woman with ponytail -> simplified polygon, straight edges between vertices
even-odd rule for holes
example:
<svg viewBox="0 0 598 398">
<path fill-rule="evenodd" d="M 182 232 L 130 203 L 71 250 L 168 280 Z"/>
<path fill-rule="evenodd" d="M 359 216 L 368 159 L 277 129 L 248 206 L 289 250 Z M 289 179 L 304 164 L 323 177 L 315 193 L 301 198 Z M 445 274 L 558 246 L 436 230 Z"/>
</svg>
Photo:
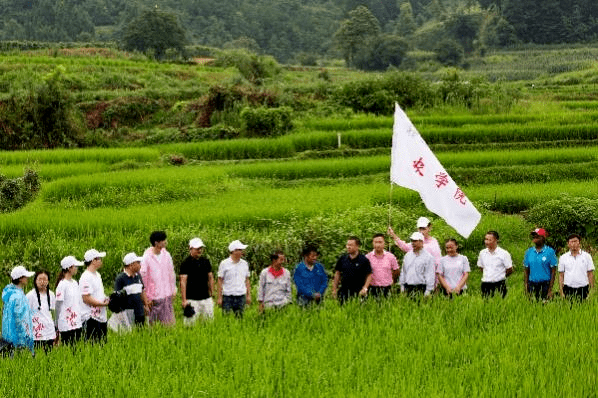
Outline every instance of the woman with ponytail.
<svg viewBox="0 0 598 398">
<path fill-rule="evenodd" d="M 44 270 L 38 272 L 34 275 L 33 282 L 34 288 L 28 292 L 27 297 L 32 313 L 33 333 L 36 348 L 43 348 L 47 354 L 52 348 L 56 339 L 57 335 L 53 318 L 53 312 L 55 308 L 55 294 L 49 288 L 49 273 Z"/>
</svg>

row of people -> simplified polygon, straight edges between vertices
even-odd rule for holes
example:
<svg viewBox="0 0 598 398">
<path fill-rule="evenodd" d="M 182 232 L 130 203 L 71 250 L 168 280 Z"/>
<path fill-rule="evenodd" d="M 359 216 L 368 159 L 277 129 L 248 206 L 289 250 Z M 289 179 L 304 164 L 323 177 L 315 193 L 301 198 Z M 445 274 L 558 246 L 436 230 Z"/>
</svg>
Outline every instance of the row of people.
<svg viewBox="0 0 598 398">
<path fill-rule="evenodd" d="M 63 257 L 55 295 L 49 288 L 49 272 L 41 271 L 34 275 L 34 288 L 25 296 L 22 292 L 32 274 L 20 265 L 11 272 L 12 283 L 4 289 L 3 337 L 14 344 L 33 348 L 33 342 L 47 350 L 56 342 L 58 329 L 62 342 L 69 344 L 82 338 L 93 341 L 105 341 L 108 323 L 106 307 L 111 303 L 105 293 L 99 270 L 106 253 L 91 249 L 85 253 L 83 263 L 72 256 Z M 346 245 L 346 253 L 339 257 L 334 270 L 332 295 L 342 303 L 354 296 L 388 296 L 397 279 L 401 291 L 410 294 L 418 292 L 428 296 L 438 289 L 447 295 L 460 294 L 466 290 L 470 270 L 468 258 L 459 254 L 457 241 L 451 238 L 445 242 L 446 255 L 442 258 L 437 240 L 429 235 L 431 224 L 423 217 L 418 220 L 418 231 L 410 235 L 410 242 L 404 242 L 389 228 L 389 233 L 399 248 L 406 251 L 401 272 L 396 256 L 385 250 L 385 234 L 376 234 L 372 240 L 373 251 L 365 255 L 360 253 L 361 241 L 356 237 L 349 238 Z M 145 324 L 147 315 L 150 323 L 174 324 L 173 299 L 176 293 L 176 281 L 172 259 L 166 248 L 166 233 L 157 230 L 150 235 L 151 245 L 141 258 L 131 252 L 123 258 L 124 268 L 114 282 L 114 292 L 126 292 L 120 306 L 123 310 L 111 318 L 115 329 Z M 245 306 L 252 303 L 249 265 L 243 258 L 247 246 L 237 240 L 228 245 L 230 256 L 221 262 L 218 268 L 216 289 L 210 261 L 202 255 L 206 246 L 200 238 L 194 238 L 189 241 L 189 255 L 181 264 L 179 278 L 186 325 L 194 324 L 199 317 L 213 319 L 214 309 L 213 295 L 223 310 L 242 317 Z M 551 297 L 558 264 L 560 295 L 585 298 L 594 283 L 593 273 L 594 267 L 591 256 L 580 249 L 580 236 L 573 234 L 568 239 L 569 250 L 558 261 L 554 250 L 545 244 L 546 230 L 537 229 L 531 232 L 533 245 L 526 252 L 524 258 L 524 282 L 526 291 L 538 298 L 547 299 Z M 302 253 L 302 261 L 296 266 L 293 275 L 283 267 L 287 259 L 282 251 L 276 251 L 270 256 L 271 264 L 260 273 L 257 298 L 260 313 L 269 307 L 283 307 L 291 302 L 292 283 L 296 288 L 296 302 L 301 305 L 321 302 L 328 286 L 328 277 L 322 264 L 318 262 L 318 248 L 307 246 Z M 477 265 L 483 270 L 481 290 L 485 297 L 499 292 L 504 298 L 507 292 L 506 277 L 514 271 L 510 254 L 498 246 L 498 233 L 490 230 L 485 236 L 485 249 L 480 252 Z M 78 282 L 73 278 L 84 264 L 86 268 Z M 51 313 L 55 309 L 55 324 Z"/>
</svg>

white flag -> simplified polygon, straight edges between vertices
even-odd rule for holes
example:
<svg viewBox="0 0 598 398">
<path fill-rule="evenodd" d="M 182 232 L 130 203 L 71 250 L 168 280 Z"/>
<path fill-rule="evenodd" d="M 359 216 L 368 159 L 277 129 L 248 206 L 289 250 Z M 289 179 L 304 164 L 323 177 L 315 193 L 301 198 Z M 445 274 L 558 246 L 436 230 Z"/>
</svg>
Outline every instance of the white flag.
<svg viewBox="0 0 598 398">
<path fill-rule="evenodd" d="M 464 237 L 468 237 L 480 221 L 481 215 L 449 175 L 434 155 L 402 109 L 396 103 L 392 145 L 390 178 L 392 183 L 417 191 L 428 209 L 441 217 L 460 234 Z"/>
</svg>

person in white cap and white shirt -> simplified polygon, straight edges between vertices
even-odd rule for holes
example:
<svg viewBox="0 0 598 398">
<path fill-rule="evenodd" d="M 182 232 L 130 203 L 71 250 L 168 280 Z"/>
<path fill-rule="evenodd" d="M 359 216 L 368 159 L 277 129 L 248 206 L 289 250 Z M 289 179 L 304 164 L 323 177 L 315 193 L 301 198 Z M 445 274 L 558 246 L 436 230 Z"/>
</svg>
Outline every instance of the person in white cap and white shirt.
<svg viewBox="0 0 598 398">
<path fill-rule="evenodd" d="M 114 291 L 117 292 L 123 290 L 127 293 L 124 307 L 123 315 L 113 314 L 113 316 L 117 315 L 116 319 L 121 320 L 120 326 L 125 329 L 130 330 L 133 324 L 137 326 L 144 326 L 146 314 L 149 313 L 149 302 L 146 296 L 142 278 L 139 273 L 141 266 L 142 257 L 137 256 L 133 251 L 125 255 L 123 259 L 124 269 L 116 278 L 114 284 Z M 109 327 L 113 327 L 113 321 L 109 321 Z"/>
<path fill-rule="evenodd" d="M 249 267 L 247 262 L 242 258 L 247 245 L 245 245 L 237 239 L 229 244 L 228 249 L 231 256 L 220 263 L 218 271 L 218 305 L 222 307 L 224 314 L 233 311 L 237 317 L 242 317 L 245 305 L 251 305 L 251 291 Z"/>
<path fill-rule="evenodd" d="M 574 298 L 580 300 L 585 300 L 590 292 L 594 287 L 594 273 L 595 267 L 591 255 L 581 249 L 581 236 L 577 234 L 572 234 L 568 236 L 568 243 L 569 251 L 560 257 L 558 268 L 559 274 L 559 290 L 562 297 Z"/>
<path fill-rule="evenodd" d="M 2 296 L 3 304 L 2 327 L 2 338 L 14 347 L 27 347 L 34 356 L 34 341 L 31 311 L 28 300 L 23 290 L 27 284 L 30 277 L 34 275 L 34 272 L 27 271 L 24 266 L 16 266 L 11 272 L 11 278 L 12 282 L 3 289 Z"/>
<path fill-rule="evenodd" d="M 214 290 L 214 280 L 211 263 L 203 254 L 205 247 L 203 241 L 199 238 L 194 238 L 189 241 L 189 256 L 182 262 L 179 275 L 181 292 L 182 305 L 183 309 L 189 305 L 194 309 L 194 314 L 190 317 L 185 317 L 184 324 L 189 326 L 194 324 L 200 316 L 206 319 L 212 319 L 214 303 L 212 298 Z"/>
<path fill-rule="evenodd" d="M 436 266 L 438 266 L 442 257 L 441 249 L 436 238 L 430 236 L 431 224 L 430 220 L 425 217 L 420 217 L 417 221 L 417 227 L 419 232 L 424 236 L 423 245 L 423 249 L 429 253 L 434 257 Z M 393 239 L 395 243 L 402 251 L 406 253 L 413 250 L 412 244 L 405 242 L 398 237 L 389 225 L 388 232 Z M 436 277 L 435 281 L 435 285 L 438 285 L 438 281 Z"/>
<path fill-rule="evenodd" d="M 83 303 L 80 289 L 78 284 L 74 277 L 77 273 L 78 267 L 85 264 L 78 260 L 73 256 L 66 256 L 61 261 L 61 271 L 58 277 L 56 291 L 56 310 L 57 326 L 60 333 L 60 340 L 65 344 L 73 344 L 82 338 L 82 321 Z"/>
<path fill-rule="evenodd" d="M 484 241 L 486 248 L 481 251 L 479 255 L 477 265 L 483 269 L 481 288 L 482 297 L 488 297 L 493 296 L 498 289 L 504 299 L 507 293 L 506 277 L 513 273 L 513 266 L 511 256 L 507 251 L 498 246 L 499 236 L 498 232 L 494 231 L 488 231 L 485 236 Z"/>
<path fill-rule="evenodd" d="M 84 253 L 84 263 L 87 268 L 83 273 L 79 281 L 83 303 L 84 303 L 82 316 L 83 326 L 86 340 L 93 342 L 105 342 L 107 335 L 107 306 L 109 302 L 109 298 L 104 294 L 104 288 L 101 276 L 98 271 L 103 265 L 102 259 L 106 256 L 106 252 L 100 252 L 95 249 L 90 249 Z"/>
<path fill-rule="evenodd" d="M 418 293 L 422 293 L 427 297 L 434 291 L 435 275 L 436 266 L 434 257 L 424 249 L 424 235 L 419 232 L 415 232 L 410 236 L 412 250 L 407 252 L 403 260 L 403 266 L 400 274 L 399 281 L 401 291 L 409 294 Z"/>
</svg>

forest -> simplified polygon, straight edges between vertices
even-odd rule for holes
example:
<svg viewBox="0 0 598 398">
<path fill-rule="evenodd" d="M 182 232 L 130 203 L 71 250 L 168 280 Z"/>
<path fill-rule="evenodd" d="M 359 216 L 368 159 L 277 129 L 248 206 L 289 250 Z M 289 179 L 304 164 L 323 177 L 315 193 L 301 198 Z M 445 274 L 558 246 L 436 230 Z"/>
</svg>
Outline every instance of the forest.
<svg viewBox="0 0 598 398">
<path fill-rule="evenodd" d="M 246 48 L 256 53 L 272 55 L 281 63 L 315 64 L 320 59 L 344 59 L 347 65 L 363 69 L 382 69 L 400 64 L 401 55 L 408 50 L 438 51 L 445 47 L 467 55 L 475 52 L 482 53 L 488 49 L 506 47 L 521 43 L 554 44 L 589 42 L 598 36 L 598 3 L 590 0 L 326 0 L 223 0 L 216 6 L 209 0 L 138 0 L 133 2 L 121 0 L 0 0 L 0 40 L 59 42 L 114 43 L 125 48 L 124 39 L 132 22 L 148 10 L 156 10 L 173 15 L 184 32 L 184 44 L 224 48 Z M 352 55 L 364 53 L 356 45 L 360 43 L 370 52 L 398 54 L 397 59 L 357 59 Z"/>
</svg>

